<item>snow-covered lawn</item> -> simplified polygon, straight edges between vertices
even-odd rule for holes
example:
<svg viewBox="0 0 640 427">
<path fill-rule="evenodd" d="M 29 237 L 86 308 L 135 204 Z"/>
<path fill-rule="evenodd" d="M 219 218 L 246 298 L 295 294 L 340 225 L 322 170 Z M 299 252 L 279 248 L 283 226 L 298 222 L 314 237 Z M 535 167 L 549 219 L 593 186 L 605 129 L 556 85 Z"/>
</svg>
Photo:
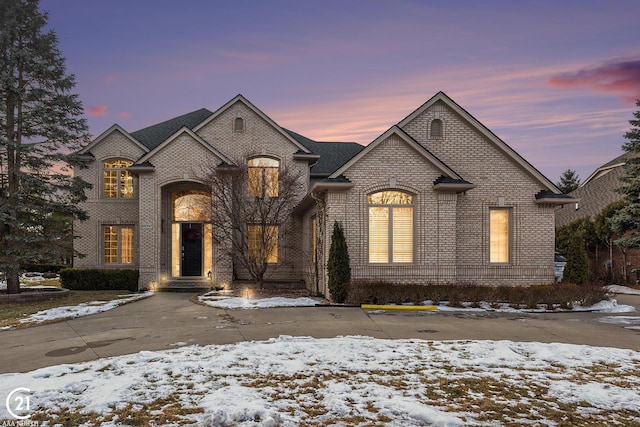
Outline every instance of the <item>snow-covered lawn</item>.
<svg viewBox="0 0 640 427">
<path fill-rule="evenodd" d="M 198 347 L 175 343 L 176 349 L 108 358 L 86 363 L 54 366 L 30 372 L 0 375 L 0 403 L 4 402 L 10 392 L 20 386 L 28 389 L 30 409 L 22 412 L 42 426 L 91 425 L 214 426 L 383 425 L 387 426 L 546 425 L 640 425 L 640 351 L 561 344 L 521 343 L 506 341 L 467 341 L 385 340 L 356 336 L 321 339 L 282 336 L 267 341 Z M 212 294 L 200 298 L 203 303 L 222 308 L 250 308 L 315 305 L 318 301 L 308 298 L 272 298 L 254 299 Z M 40 312 L 25 321 L 40 321 L 91 314 L 149 294 L 140 294 L 110 302 L 98 302 Z M 611 300 L 591 307 L 577 308 L 607 313 L 631 312 L 635 310 Z M 632 329 L 640 329 L 640 316 L 602 316 L 599 321 L 620 324 Z M 0 407 L 0 422 L 14 420 L 3 403 Z M 469 308 L 455 310 L 484 310 L 491 307 Z M 443 305 L 439 310 L 454 310 Z"/>
<path fill-rule="evenodd" d="M 30 389 L 31 419 L 47 426 L 84 425 L 114 426 L 119 425 L 269 426 L 384 425 L 393 426 L 544 425 L 640 425 L 640 351 L 561 344 L 519 343 L 508 341 L 468 341 L 436 342 L 420 340 L 385 340 L 356 336 L 321 339 L 282 336 L 268 341 L 201 347 L 193 346 L 158 352 L 145 352 L 79 364 L 54 366 L 27 373 L 0 375 L 0 396 L 18 387 Z M 11 419 L 4 406 L 0 404 L 0 420 Z"/>
</svg>

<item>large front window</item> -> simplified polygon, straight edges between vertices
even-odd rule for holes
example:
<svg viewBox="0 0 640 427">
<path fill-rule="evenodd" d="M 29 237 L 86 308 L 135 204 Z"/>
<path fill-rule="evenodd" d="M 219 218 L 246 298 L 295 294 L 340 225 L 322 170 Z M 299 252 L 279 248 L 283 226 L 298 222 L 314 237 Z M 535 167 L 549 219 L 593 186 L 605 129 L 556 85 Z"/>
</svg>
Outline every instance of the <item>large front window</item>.
<svg viewBox="0 0 640 427">
<path fill-rule="evenodd" d="M 248 190 L 250 196 L 259 197 L 278 197 L 278 181 L 279 161 L 275 159 L 266 157 L 259 157 L 248 160 Z"/>
<path fill-rule="evenodd" d="M 103 162 L 103 195 L 107 198 L 133 198 L 133 176 L 125 169 L 131 166 L 133 162 L 125 160 L 112 160 Z"/>
<path fill-rule="evenodd" d="M 104 260 L 105 264 L 132 264 L 134 260 L 134 246 L 133 242 L 134 236 L 134 230 L 133 226 L 104 226 Z"/>
<path fill-rule="evenodd" d="M 490 209 L 490 223 L 489 227 L 490 239 L 490 263 L 509 263 L 509 246 L 510 240 L 509 236 L 510 232 L 510 213 L 509 209 Z"/>
<path fill-rule="evenodd" d="M 251 261 L 259 263 L 264 262 L 272 264 L 277 263 L 278 259 L 278 227 L 274 225 L 265 226 L 257 225 L 248 225 L 248 243 L 249 257 Z"/>
<path fill-rule="evenodd" d="M 369 235 L 369 263 L 413 263 L 413 195 L 398 191 L 383 191 L 368 195 Z"/>
</svg>

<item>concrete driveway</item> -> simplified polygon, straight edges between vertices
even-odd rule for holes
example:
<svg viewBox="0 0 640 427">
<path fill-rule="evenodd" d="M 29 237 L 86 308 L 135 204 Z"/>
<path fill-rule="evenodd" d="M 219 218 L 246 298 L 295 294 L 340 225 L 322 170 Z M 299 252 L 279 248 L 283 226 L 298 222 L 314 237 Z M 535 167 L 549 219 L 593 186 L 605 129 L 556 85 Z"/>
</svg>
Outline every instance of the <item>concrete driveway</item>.
<svg viewBox="0 0 640 427">
<path fill-rule="evenodd" d="M 480 312 L 366 312 L 359 308 L 337 307 L 281 308 L 242 310 L 219 309 L 193 304 L 189 299 L 192 294 L 160 293 L 150 298 L 95 315 L 24 329 L 0 332 L 0 373 L 24 372 L 46 366 L 86 361 L 147 350 L 162 350 L 184 345 L 228 344 L 241 341 L 262 340 L 282 335 L 324 337 L 333 337 L 341 335 L 363 335 L 387 339 L 414 338 L 430 340 L 504 340 L 538 342 L 555 342 L 624 348 L 640 350 L 640 330 L 629 329 L 620 324 L 601 323 L 596 319 L 608 316 L 640 316 L 639 313 L 606 314 L 602 313 L 545 313 L 541 314 Z M 619 303 L 633 306 L 640 311 L 640 295 L 617 295 Z"/>
</svg>

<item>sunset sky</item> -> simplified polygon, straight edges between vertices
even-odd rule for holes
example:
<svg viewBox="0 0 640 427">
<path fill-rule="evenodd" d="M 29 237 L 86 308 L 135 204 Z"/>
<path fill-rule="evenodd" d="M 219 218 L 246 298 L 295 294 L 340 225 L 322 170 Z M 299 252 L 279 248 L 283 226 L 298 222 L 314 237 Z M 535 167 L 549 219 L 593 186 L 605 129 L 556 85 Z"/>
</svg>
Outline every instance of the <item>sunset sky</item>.
<svg viewBox="0 0 640 427">
<path fill-rule="evenodd" d="M 566 168 L 576 170 L 583 181 L 594 169 L 619 155 L 640 93 L 640 4 L 637 0 L 489 1 L 333 1 L 275 0 L 271 1 L 121 0 L 41 0 L 41 9 L 49 11 L 49 26 L 55 30 L 69 71 L 76 76 L 78 92 L 94 137 L 116 122 L 130 132 L 204 107 L 214 111 L 240 92 L 278 124 L 316 140 L 369 142 L 442 90 L 554 182 Z"/>
</svg>

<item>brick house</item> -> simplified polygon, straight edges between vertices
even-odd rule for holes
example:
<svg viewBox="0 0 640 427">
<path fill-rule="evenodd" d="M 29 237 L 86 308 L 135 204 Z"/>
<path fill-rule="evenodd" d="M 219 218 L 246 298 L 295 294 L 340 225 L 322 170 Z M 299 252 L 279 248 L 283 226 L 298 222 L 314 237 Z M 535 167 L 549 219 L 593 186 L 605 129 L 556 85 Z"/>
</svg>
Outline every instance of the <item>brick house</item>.
<svg viewBox="0 0 640 427">
<path fill-rule="evenodd" d="M 620 179 L 624 176 L 626 162 L 635 154 L 627 152 L 596 168 L 593 173 L 582 182 L 577 189 L 569 194 L 576 202 L 564 205 L 556 211 L 556 227 L 559 228 L 569 224 L 579 219 L 588 218 L 592 220 L 609 205 L 623 199 L 616 189 L 622 186 Z M 615 245 L 609 247 L 603 244 L 590 244 L 587 249 L 590 260 L 590 275 L 593 280 L 602 280 L 614 283 L 637 284 L 640 275 L 631 272 L 640 270 L 640 250 L 625 250 Z"/>
<path fill-rule="evenodd" d="M 560 205 L 576 201 L 560 193 L 556 186 L 442 91 L 365 147 L 355 143 L 317 142 L 281 127 L 240 94 L 214 112 L 202 109 L 132 133 L 115 124 L 80 151 L 91 160 L 89 168 L 76 173 L 93 184 L 84 207 L 90 215 L 89 221 L 75 223 L 75 249 L 86 256 L 75 259 L 75 267 L 132 268 L 140 270 L 140 286 L 221 285 L 246 278 L 233 267 L 230 255 L 208 238 L 212 229 L 205 215 L 188 208 L 195 199 L 209 197 L 194 171 L 204 161 L 230 165 L 240 159 L 276 174 L 282 164 L 299 171 L 306 177 L 294 215 L 286 226 L 292 229 L 279 243 L 267 278 L 276 281 L 298 281 L 317 293 L 327 294 L 325 268 L 333 222 L 340 221 L 346 232 L 353 278 L 373 278 L 397 282 L 471 282 L 483 284 L 537 284 L 554 282 L 554 210 Z"/>
</svg>

